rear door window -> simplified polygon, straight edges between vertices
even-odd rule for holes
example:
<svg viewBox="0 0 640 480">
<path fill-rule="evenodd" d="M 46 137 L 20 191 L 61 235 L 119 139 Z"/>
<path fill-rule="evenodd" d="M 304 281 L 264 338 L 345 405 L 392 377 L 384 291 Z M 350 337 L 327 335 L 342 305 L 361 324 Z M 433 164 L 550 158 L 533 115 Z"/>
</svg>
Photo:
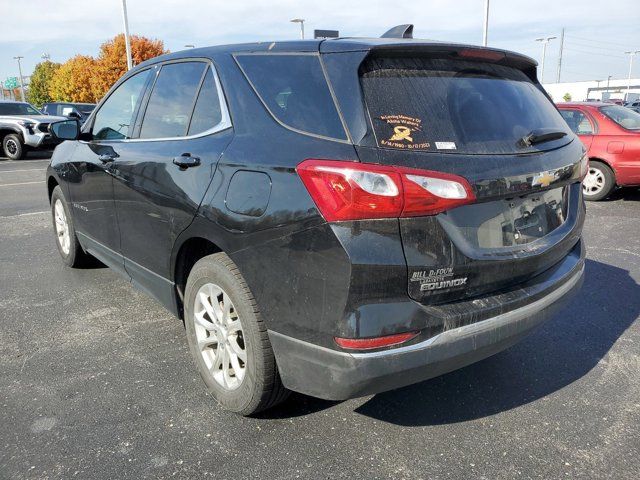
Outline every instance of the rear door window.
<svg viewBox="0 0 640 480">
<path fill-rule="evenodd" d="M 280 122 L 289 128 L 303 132 L 338 139 L 346 139 L 346 135 L 317 55 L 250 54 L 252 55 L 239 55 L 235 57 L 244 73 L 271 114 Z"/>
<path fill-rule="evenodd" d="M 520 140 L 535 129 L 552 128 L 569 133 L 566 124 L 552 103 L 523 72 L 511 67 L 471 61 L 425 58 L 375 58 L 367 60 L 361 67 L 360 74 L 366 102 L 378 145 L 384 148 L 474 154 L 504 154 L 521 153 L 526 147 L 520 147 Z M 571 136 L 558 140 L 535 145 L 536 150 L 555 148 L 570 141 Z"/>
<path fill-rule="evenodd" d="M 141 128 L 140 138 L 167 138 L 186 136 L 197 93 L 207 64 L 200 62 L 180 62 L 163 65 L 153 88 L 144 116 Z"/>
<path fill-rule="evenodd" d="M 594 131 L 590 121 L 584 113 L 575 109 L 563 109 L 559 111 L 571 130 L 578 135 L 590 135 L 594 133 Z"/>
<path fill-rule="evenodd" d="M 200 91 L 198 95 L 188 131 L 188 135 L 195 135 L 210 130 L 219 124 L 222 120 L 222 107 L 212 68 L 208 68 Z"/>
</svg>

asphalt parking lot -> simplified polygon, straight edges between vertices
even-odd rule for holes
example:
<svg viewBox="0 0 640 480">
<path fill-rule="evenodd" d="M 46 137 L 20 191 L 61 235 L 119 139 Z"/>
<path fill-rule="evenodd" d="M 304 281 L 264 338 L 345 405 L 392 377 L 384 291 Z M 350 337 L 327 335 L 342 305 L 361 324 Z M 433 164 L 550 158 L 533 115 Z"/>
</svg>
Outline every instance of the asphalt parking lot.
<svg viewBox="0 0 640 480">
<path fill-rule="evenodd" d="M 131 478 L 414 478 L 556 478 L 640 478 L 640 189 L 619 190 L 610 201 L 589 204 L 585 235 L 589 254 L 584 289 L 567 310 L 510 350 L 464 369 L 405 389 L 339 403 L 294 395 L 283 405 L 256 418 L 244 418 L 220 411 L 208 395 L 190 359 L 182 323 L 107 268 L 72 270 L 62 266 L 54 242 L 44 180 L 47 160 L 32 158 L 17 162 L 0 159 L 0 437 L 0 479 L 83 478 L 118 479 Z"/>
</svg>

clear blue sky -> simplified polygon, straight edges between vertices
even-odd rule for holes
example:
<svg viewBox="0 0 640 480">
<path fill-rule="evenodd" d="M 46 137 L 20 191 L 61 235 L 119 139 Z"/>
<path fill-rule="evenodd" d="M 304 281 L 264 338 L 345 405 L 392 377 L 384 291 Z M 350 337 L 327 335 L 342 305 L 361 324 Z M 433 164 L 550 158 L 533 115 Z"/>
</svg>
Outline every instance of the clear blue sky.
<svg viewBox="0 0 640 480">
<path fill-rule="evenodd" d="M 130 31 L 134 33 L 161 39 L 171 51 L 180 50 L 186 43 L 200 46 L 248 41 L 293 39 L 299 35 L 299 25 L 288 22 L 292 17 L 306 18 L 306 30 L 311 35 L 314 28 L 338 29 L 343 36 L 378 36 L 395 24 L 414 23 L 414 37 L 477 44 L 482 42 L 483 0 L 409 0 L 399 1 L 363 0 L 351 1 L 237 0 L 233 3 L 207 0 L 128 0 Z M 540 61 L 542 45 L 533 39 L 543 36 L 559 36 L 563 25 L 566 29 L 562 81 L 568 81 L 627 77 L 629 62 L 624 50 L 640 50 L 640 2 L 636 0 L 612 0 L 605 2 L 590 0 L 491 0 L 489 45 L 519 51 Z M 17 75 L 16 55 L 24 56 L 23 73 L 28 76 L 44 51 L 55 61 L 62 62 L 76 54 L 96 55 L 100 44 L 122 30 L 121 0 L 29 0 L 28 7 L 22 8 L 20 3 L 4 8 L 0 23 L 0 80 Z M 549 43 L 545 69 L 547 82 L 555 78 L 559 40 Z M 640 77 L 640 54 L 636 59 L 633 77 Z"/>
</svg>

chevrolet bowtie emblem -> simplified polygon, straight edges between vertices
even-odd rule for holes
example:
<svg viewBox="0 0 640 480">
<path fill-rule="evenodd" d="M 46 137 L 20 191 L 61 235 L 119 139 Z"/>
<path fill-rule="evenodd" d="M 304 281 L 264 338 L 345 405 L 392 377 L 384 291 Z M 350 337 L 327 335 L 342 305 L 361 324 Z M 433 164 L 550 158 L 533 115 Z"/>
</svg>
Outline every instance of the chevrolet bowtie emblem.
<svg viewBox="0 0 640 480">
<path fill-rule="evenodd" d="M 555 176 L 548 173 L 549 172 L 544 172 L 534 177 L 532 181 L 532 186 L 539 186 L 546 187 L 550 185 L 555 179 Z"/>
<path fill-rule="evenodd" d="M 390 141 L 407 140 L 411 142 L 413 141 L 412 137 L 410 136 L 411 132 L 411 129 L 405 126 L 396 126 L 394 129 L 394 134 L 390 139 Z"/>
</svg>

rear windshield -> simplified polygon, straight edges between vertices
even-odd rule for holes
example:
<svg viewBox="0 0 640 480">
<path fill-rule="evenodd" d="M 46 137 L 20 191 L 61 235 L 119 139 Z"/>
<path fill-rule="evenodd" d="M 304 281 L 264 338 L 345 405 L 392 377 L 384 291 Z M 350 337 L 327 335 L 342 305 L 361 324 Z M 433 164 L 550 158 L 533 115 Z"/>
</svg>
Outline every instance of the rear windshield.
<svg viewBox="0 0 640 480">
<path fill-rule="evenodd" d="M 317 55 L 299 55 L 254 54 L 250 55 L 237 55 L 236 59 L 243 71 L 265 105 L 273 116 L 283 124 L 291 128 L 308 133 L 338 139 L 346 139 L 346 135 L 332 97 L 318 57 Z"/>
<path fill-rule="evenodd" d="M 522 146 L 520 140 L 537 128 L 551 128 L 570 133 L 566 124 L 554 106 L 523 72 L 511 67 L 458 60 L 411 58 L 374 58 L 365 62 L 361 68 L 361 81 L 369 113 L 379 146 L 385 148 L 475 154 L 508 154 L 521 152 L 527 148 Z M 563 139 L 535 145 L 536 150 L 556 147 L 569 141 L 571 136 Z"/>
<path fill-rule="evenodd" d="M 622 127 L 629 130 L 640 130 L 640 114 L 626 107 L 615 105 L 600 107 L 600 112 L 601 112 Z"/>
</svg>

